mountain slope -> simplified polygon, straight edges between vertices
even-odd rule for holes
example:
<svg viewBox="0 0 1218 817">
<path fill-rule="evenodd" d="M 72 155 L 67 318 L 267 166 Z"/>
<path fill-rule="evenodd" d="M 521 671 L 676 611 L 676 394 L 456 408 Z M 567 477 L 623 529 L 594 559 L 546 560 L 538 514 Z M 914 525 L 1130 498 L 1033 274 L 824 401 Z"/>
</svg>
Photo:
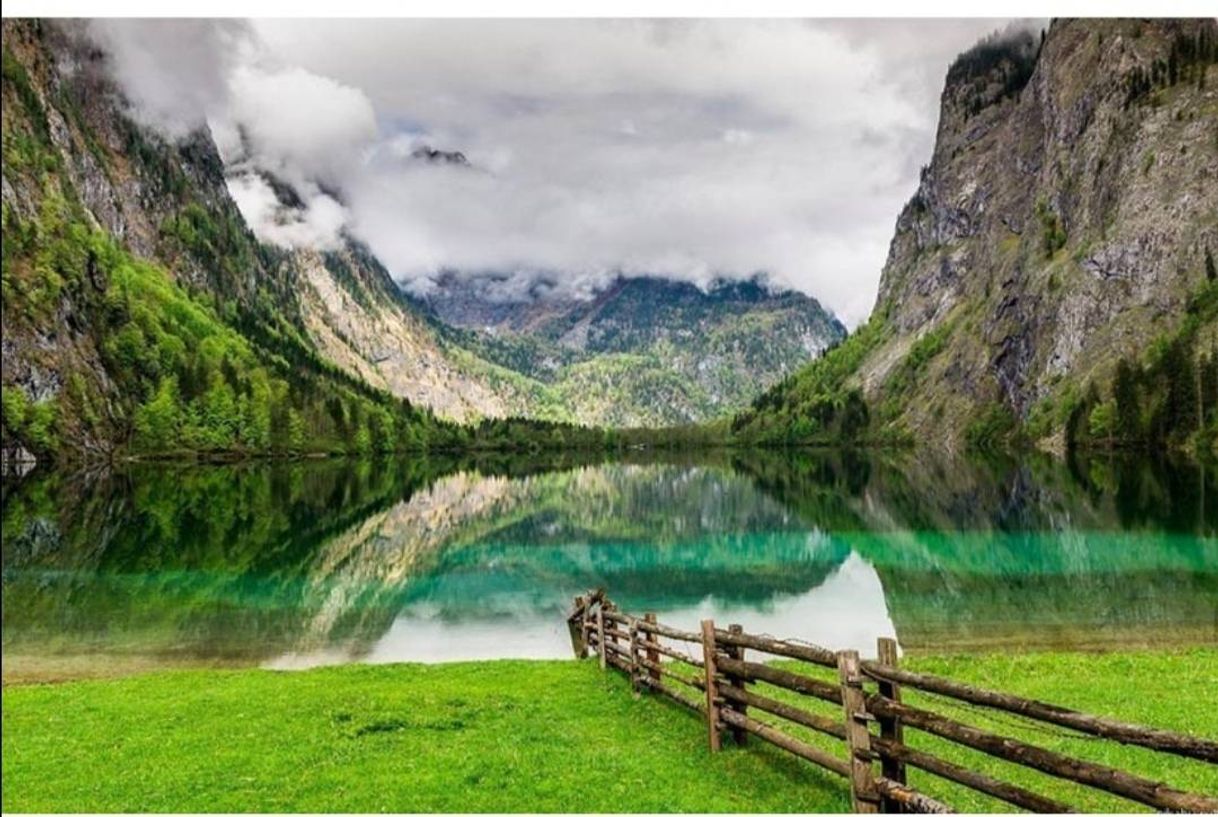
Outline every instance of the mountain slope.
<svg viewBox="0 0 1218 817">
<path fill-rule="evenodd" d="M 758 281 L 716 281 L 706 291 L 692 284 L 649 277 L 617 278 L 590 295 L 565 294 L 546 282 L 534 280 L 528 292 L 518 292 L 514 279 L 450 274 L 441 277 L 421 298 L 441 322 L 470 331 L 449 333 L 455 341 L 476 350 L 479 356 L 547 384 L 556 398 L 581 422 L 617 426 L 672 424 L 710 419 L 741 407 L 771 384 L 841 340 L 845 329 L 813 299 L 794 291 L 775 292 Z"/>
<path fill-rule="evenodd" d="M 1212 257 L 1218 244 L 1218 29 L 1214 20 L 1054 20 L 1040 43 L 1033 34 L 990 38 L 959 57 L 947 74 L 934 153 L 914 196 L 899 216 L 871 322 L 826 359 L 780 385 L 735 419 L 735 428 L 743 438 L 796 441 L 839 433 L 843 415 L 849 415 L 848 435 L 928 441 L 949 448 L 968 443 L 987 445 L 1019 434 L 1055 448 L 1078 443 L 1141 444 L 1171 438 L 1181 442 L 1215 418 L 1218 388 L 1212 344 L 1218 312 Z M 1123 387 L 1114 382 L 1123 359 Z"/>
<path fill-rule="evenodd" d="M 127 453 L 365 451 L 467 444 L 474 433 L 437 419 L 435 413 L 460 421 L 506 414 L 516 406 L 452 363 L 434 326 L 408 301 L 364 248 L 349 240 L 334 252 L 288 252 L 257 242 L 228 193 L 224 163 L 204 129 L 174 143 L 137 123 L 109 74 L 107 56 L 90 41 L 80 23 L 6 19 L 3 23 L 3 443 L 5 460 L 63 456 L 111 457 Z"/>
<path fill-rule="evenodd" d="M 258 184 L 274 193 L 275 216 L 290 225 L 304 206 L 298 191 L 239 156 L 221 156 L 206 127 L 174 142 L 140 123 L 110 74 L 110 57 L 91 40 L 83 23 L 7 20 L 4 24 L 4 451 L 16 456 L 62 451 L 109 457 L 119 451 L 161 452 L 171 448 L 217 451 L 299 447 L 304 441 L 326 450 L 392 446 L 388 416 L 404 411 L 403 427 L 424 424 L 410 439 L 446 434 L 434 418 L 468 424 L 509 417 L 618 426 L 673 424 L 723 415 L 839 337 L 842 329 L 810 298 L 765 292 L 754 284 L 724 285 L 708 294 L 688 285 L 649 280 L 619 282 L 593 299 L 546 305 L 556 319 L 544 332 L 497 334 L 450 327 L 430 308 L 405 295 L 367 248 L 347 235 L 326 249 L 289 249 L 258 242 L 229 193 L 233 185 Z M 327 387 L 306 396 L 300 380 L 320 377 L 381 407 L 329 404 Z M 468 163 L 460 154 L 419 148 L 418 161 Z M 116 309 L 110 273 L 122 267 L 124 309 Z M 170 309 L 196 312 L 192 328 L 164 318 Z M 563 322 L 589 339 L 575 343 L 556 328 Z M 783 343 L 762 343 L 768 330 L 782 331 Z M 163 415 L 155 434 L 148 426 L 157 410 Z"/>
</svg>

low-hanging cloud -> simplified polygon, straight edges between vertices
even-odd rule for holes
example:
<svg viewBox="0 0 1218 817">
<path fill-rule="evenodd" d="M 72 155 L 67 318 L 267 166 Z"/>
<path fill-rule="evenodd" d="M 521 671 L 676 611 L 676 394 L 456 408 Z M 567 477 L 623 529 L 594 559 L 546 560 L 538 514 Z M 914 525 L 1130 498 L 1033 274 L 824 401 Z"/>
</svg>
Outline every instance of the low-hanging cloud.
<svg viewBox="0 0 1218 817">
<path fill-rule="evenodd" d="M 852 325 L 870 311 L 896 214 L 917 185 L 918 168 L 931 154 L 941 80 L 952 57 L 999 24 L 994 21 L 297 21 L 220 24 L 187 53 L 192 69 L 155 73 L 161 60 L 183 59 L 116 22 L 105 25 L 102 43 L 115 50 L 117 73 L 141 109 L 172 133 L 205 116 L 230 167 L 232 195 L 261 238 L 288 246 L 332 246 L 343 230 L 366 241 L 396 277 L 419 288 L 445 270 L 543 276 L 562 289 L 588 290 L 619 272 L 700 281 L 759 273 L 818 297 Z M 286 210 L 260 171 L 292 184 L 304 206 Z M 464 153 L 470 164 L 419 159 L 423 145 Z M 195 91 L 175 98 L 171 85 L 198 83 Z"/>
<path fill-rule="evenodd" d="M 233 69 L 256 49 L 253 30 L 247 22 L 235 20 L 156 19 L 140 20 L 101 18 L 88 21 L 88 29 L 93 38 L 110 56 L 113 73 L 127 92 L 137 119 L 164 132 L 172 138 L 179 138 L 205 124 L 210 116 L 223 114 L 229 104 L 229 77 Z"/>
</svg>

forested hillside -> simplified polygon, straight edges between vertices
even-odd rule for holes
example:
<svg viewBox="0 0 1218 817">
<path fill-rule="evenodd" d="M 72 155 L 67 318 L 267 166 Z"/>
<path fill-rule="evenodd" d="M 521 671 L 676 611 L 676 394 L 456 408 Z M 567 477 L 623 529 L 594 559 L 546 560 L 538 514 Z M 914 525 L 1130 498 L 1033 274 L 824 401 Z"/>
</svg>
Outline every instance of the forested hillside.
<svg viewBox="0 0 1218 817">
<path fill-rule="evenodd" d="M 337 327 L 316 293 L 341 289 L 343 299 L 365 302 L 361 318 L 379 317 L 398 334 L 382 332 L 381 341 L 398 343 L 383 359 L 430 372 L 422 382 L 450 417 L 478 419 L 489 391 L 448 367 L 424 319 L 413 317 L 384 272 L 357 244 L 323 256 L 284 252 L 258 242 L 245 225 L 225 186 L 225 170 L 210 138 L 203 130 L 174 143 L 133 121 L 106 70 L 106 58 L 75 24 L 5 19 L 3 26 L 3 426 L 5 459 L 114 456 L 118 454 L 359 452 L 490 443 L 506 439 L 506 424 L 466 429 L 438 418 L 431 408 L 337 353 L 360 342 Z M 511 435 L 516 442 L 562 439 L 562 429 L 520 423 Z"/>
<path fill-rule="evenodd" d="M 481 357 L 543 384 L 554 406 L 562 406 L 579 422 L 622 427 L 697 422 L 716 418 L 746 406 L 751 399 L 840 340 L 845 328 L 813 299 L 796 291 L 773 289 L 761 280 L 716 281 L 704 289 L 694 284 L 651 277 L 617 278 L 589 297 L 550 291 L 505 297 L 501 290 L 514 285 L 513 280 L 450 274 L 442 277 L 422 300 L 447 325 L 465 330 L 445 333 Z"/>
</svg>

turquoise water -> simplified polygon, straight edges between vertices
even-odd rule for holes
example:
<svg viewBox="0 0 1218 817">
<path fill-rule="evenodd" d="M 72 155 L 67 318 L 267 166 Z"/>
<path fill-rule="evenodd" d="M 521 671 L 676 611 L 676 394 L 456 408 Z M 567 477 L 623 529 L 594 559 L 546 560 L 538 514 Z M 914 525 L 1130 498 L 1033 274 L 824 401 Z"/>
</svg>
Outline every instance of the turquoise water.
<svg viewBox="0 0 1218 817">
<path fill-rule="evenodd" d="M 718 455 L 590 463 L 530 459 L 327 461 L 197 466 L 146 464 L 106 473 L 34 475 L 3 490 L 3 649 L 6 680 L 120 673 L 167 666 L 304 666 L 344 662 L 564 656 L 570 654 L 563 616 L 574 594 L 604 586 L 623 607 L 689 627 L 702 618 L 830 646 L 872 651 L 877 636 L 894 636 L 906 651 L 1117 647 L 1218 642 L 1218 517 L 1211 470 L 1134 460 L 978 462 L 909 454 L 896 458 L 837 453 Z"/>
</svg>

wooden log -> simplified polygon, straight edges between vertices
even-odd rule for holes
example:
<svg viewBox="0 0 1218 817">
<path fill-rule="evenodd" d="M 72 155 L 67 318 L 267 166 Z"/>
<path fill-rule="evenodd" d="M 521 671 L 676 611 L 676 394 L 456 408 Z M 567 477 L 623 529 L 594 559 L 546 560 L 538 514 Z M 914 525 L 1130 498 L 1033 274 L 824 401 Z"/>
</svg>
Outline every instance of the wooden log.
<svg viewBox="0 0 1218 817">
<path fill-rule="evenodd" d="M 877 695 L 870 695 L 867 700 L 868 709 L 874 714 L 900 717 L 905 727 L 917 728 L 980 751 L 1048 774 L 1112 793 L 1165 811 L 1200 812 L 1218 812 L 1218 798 L 1174 789 L 1165 784 L 1099 764 L 1074 758 L 1011 738 L 995 735 L 932 712 L 889 700 Z"/>
<path fill-rule="evenodd" d="M 720 695 L 727 700 L 735 701 L 765 711 L 792 722 L 845 741 L 845 729 L 840 720 L 835 720 L 806 711 L 782 702 L 741 689 L 721 683 L 719 689 Z"/>
<path fill-rule="evenodd" d="M 657 641 L 652 646 L 655 652 L 698 668 L 703 668 L 703 663 L 700 659 L 669 647 Z"/>
<path fill-rule="evenodd" d="M 644 633 L 644 639 L 647 646 L 645 659 L 658 667 L 660 662 L 660 655 L 657 649 L 658 643 L 658 637 L 653 633 Z M 656 614 L 647 612 L 644 616 L 644 622 L 651 623 L 656 623 Z M 656 670 L 649 670 L 649 673 L 654 680 L 660 681 L 660 673 Z"/>
<path fill-rule="evenodd" d="M 639 623 L 639 629 L 643 631 L 672 639 L 694 643 L 701 643 L 702 639 L 700 633 L 681 630 L 657 623 L 650 623 L 645 621 Z"/>
<path fill-rule="evenodd" d="M 1073 813 L 1078 809 L 1015 785 L 1003 782 L 939 758 L 928 753 L 882 738 L 872 738 L 872 749 L 884 759 L 893 759 L 955 782 L 1003 801 L 1035 813 Z"/>
<path fill-rule="evenodd" d="M 718 663 L 719 668 L 724 674 L 737 676 L 750 681 L 763 681 L 802 694 L 836 704 L 841 704 L 841 692 L 839 687 L 820 680 L 750 661 L 739 661 L 722 656 Z"/>
<path fill-rule="evenodd" d="M 905 767 L 902 759 L 892 756 L 884 756 L 881 763 L 881 773 L 884 778 L 903 785 L 907 782 Z M 902 725 L 898 717 L 883 716 L 879 718 L 880 737 L 897 744 L 904 744 Z M 890 638 L 878 638 L 877 643 L 878 663 L 887 667 L 895 667 L 899 660 L 896 640 Z M 900 685 L 892 681 L 886 680 L 878 682 L 878 694 L 900 703 L 901 697 Z M 904 804 L 884 796 L 881 803 L 881 810 L 885 813 L 901 813 Z"/>
<path fill-rule="evenodd" d="M 627 646 L 619 644 L 613 641 L 609 640 L 604 645 L 608 651 L 628 661 L 630 660 L 630 650 Z"/>
<path fill-rule="evenodd" d="M 833 669 L 837 669 L 837 661 L 835 652 L 819 646 L 796 644 L 764 636 L 749 635 L 742 632 L 720 631 L 715 634 L 720 644 L 748 648 L 776 655 L 805 661 Z"/>
<path fill-rule="evenodd" d="M 587 647 L 585 642 L 582 616 L 586 608 L 586 602 L 584 596 L 576 596 L 574 600 L 574 606 L 572 615 L 568 617 L 568 629 L 572 647 L 576 659 L 585 659 Z"/>
<path fill-rule="evenodd" d="M 876 786 L 882 795 L 904 807 L 904 811 L 919 813 L 955 813 L 954 809 L 942 802 L 921 793 L 905 785 L 884 778 L 876 779 Z"/>
<path fill-rule="evenodd" d="M 838 653 L 838 662 L 847 751 L 849 758 L 852 807 L 855 813 L 876 813 L 879 809 L 880 794 L 875 784 L 872 767 L 866 696 L 862 684 L 863 680 L 857 651 L 848 650 Z"/>
<path fill-rule="evenodd" d="M 600 662 L 600 667 L 602 670 L 606 669 L 607 662 L 605 645 L 604 608 L 602 606 L 597 609 L 596 617 L 597 633 L 597 643 L 599 648 Z"/>
<path fill-rule="evenodd" d="M 651 662 L 644 658 L 640 658 L 640 665 L 649 670 L 649 676 L 657 680 L 661 677 L 667 677 L 685 685 L 692 687 L 704 692 L 705 688 L 705 684 L 704 680 L 695 676 L 684 676 L 669 669 L 657 662 Z"/>
<path fill-rule="evenodd" d="M 720 721 L 716 699 L 716 653 L 714 625 L 712 620 L 708 619 L 701 622 L 701 633 L 702 637 L 706 708 L 705 712 L 708 731 L 708 737 L 709 747 L 712 752 L 718 752 L 721 746 L 720 735 Z"/>
<path fill-rule="evenodd" d="M 744 660 L 744 648 L 734 644 L 730 644 L 725 647 L 725 651 L 728 657 L 735 660 Z M 734 742 L 738 745 L 746 745 L 748 731 L 740 727 L 733 727 L 732 732 Z M 726 704 L 740 715 L 747 717 L 747 703 L 742 702 L 737 698 Z M 737 677 L 731 677 L 728 681 L 730 687 L 743 691 L 745 684 L 744 680 Z M 741 625 L 733 624 L 728 627 L 728 634 L 732 636 L 743 635 L 743 629 Z"/>
<path fill-rule="evenodd" d="M 634 621 L 634 617 L 617 609 L 616 605 L 606 605 L 606 620 L 609 621 L 628 625 Z"/>
<path fill-rule="evenodd" d="M 665 686 L 661 681 L 657 681 L 648 678 L 644 682 L 649 688 L 658 693 L 679 704 L 701 713 L 705 713 L 705 703 L 702 701 L 697 701 L 689 699 L 679 694 Z"/>
<path fill-rule="evenodd" d="M 610 667 L 625 672 L 629 672 L 629 664 L 623 659 L 615 655 L 611 654 L 607 656 L 607 662 Z"/>
<path fill-rule="evenodd" d="M 628 640 L 628 632 L 620 630 L 615 627 L 610 623 L 607 622 L 605 629 L 605 637 L 614 643 L 618 643 L 620 641 Z"/>
<path fill-rule="evenodd" d="M 742 715 L 732 710 L 724 709 L 720 716 L 731 726 L 745 730 L 768 742 L 837 774 L 845 777 L 849 777 L 849 766 L 845 760 L 801 741 L 769 725 Z"/>
<path fill-rule="evenodd" d="M 1125 723 L 1106 718 L 1094 716 L 1049 703 L 976 687 L 937 676 L 900 669 L 869 661 L 863 664 L 864 672 L 878 680 L 890 681 L 975 704 L 994 708 L 1127 744 L 1133 744 L 1156 750 L 1218 763 L 1218 741 Z"/>
<path fill-rule="evenodd" d="M 618 613 L 615 605 L 606 599 L 601 606 L 603 613 L 603 621 L 607 622 L 604 631 L 605 638 L 611 638 L 617 644 L 618 637 L 617 632 L 614 626 L 614 622 L 618 620 Z"/>
</svg>

